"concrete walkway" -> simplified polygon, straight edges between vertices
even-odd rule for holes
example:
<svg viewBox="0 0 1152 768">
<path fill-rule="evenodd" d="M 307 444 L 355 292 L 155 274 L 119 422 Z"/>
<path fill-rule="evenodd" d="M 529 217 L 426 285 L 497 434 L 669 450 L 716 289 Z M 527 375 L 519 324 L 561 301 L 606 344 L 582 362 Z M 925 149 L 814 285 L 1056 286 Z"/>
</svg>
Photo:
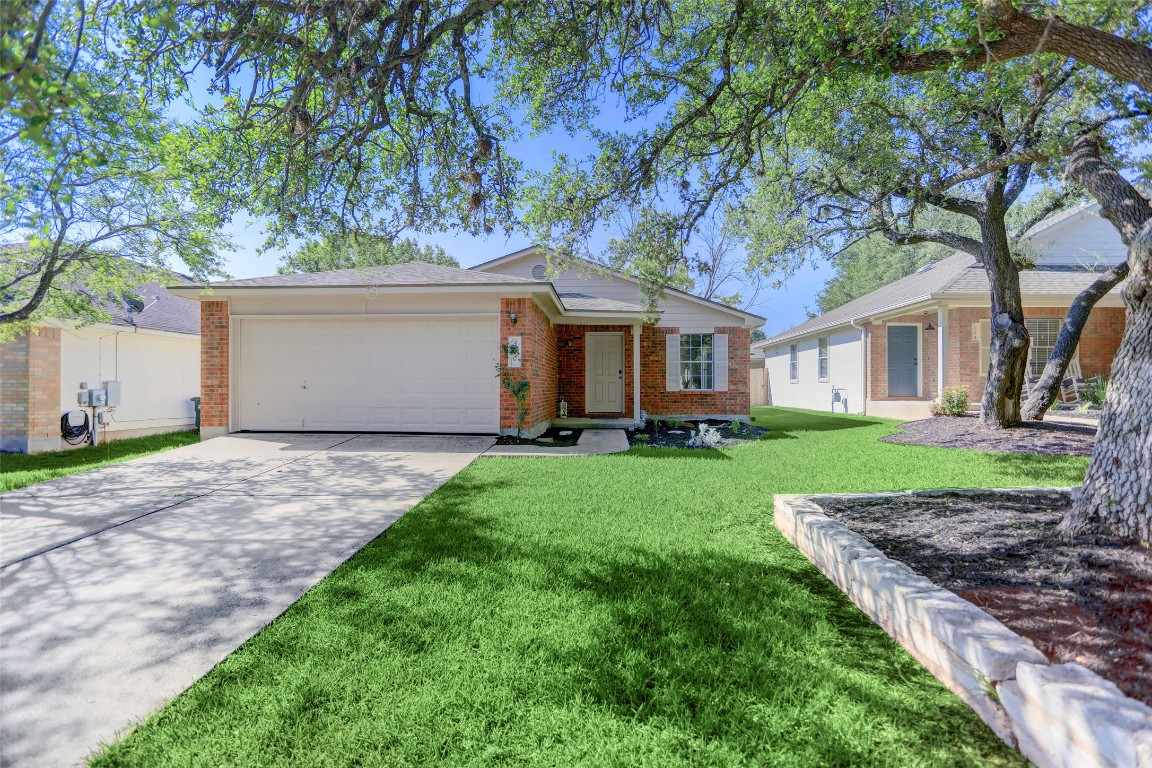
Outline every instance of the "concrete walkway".
<svg viewBox="0 0 1152 768">
<path fill-rule="evenodd" d="M 0 764 L 7 766 L 65 766 L 79 764 L 92 750 L 177 695 L 283 611 L 311 587 L 494 443 L 492 438 L 348 434 L 233 435 L 0 495 Z"/>
<path fill-rule="evenodd" d="M 484 456 L 584 456 L 608 454 L 627 451 L 630 446 L 624 429 L 584 429 L 575 446 L 562 446 L 552 447 L 532 445 L 494 445 L 485 452 Z"/>
</svg>

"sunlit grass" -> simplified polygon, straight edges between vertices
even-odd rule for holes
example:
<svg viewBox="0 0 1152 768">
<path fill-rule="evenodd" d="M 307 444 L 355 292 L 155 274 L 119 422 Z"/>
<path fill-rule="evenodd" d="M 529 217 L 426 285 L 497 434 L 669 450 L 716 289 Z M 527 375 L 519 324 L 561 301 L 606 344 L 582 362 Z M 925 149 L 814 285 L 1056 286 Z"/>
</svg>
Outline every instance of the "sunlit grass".
<svg viewBox="0 0 1152 768">
<path fill-rule="evenodd" d="M 1067 485 L 1083 479 L 1085 458 L 982 453 L 879 443 L 893 422 L 762 407 L 754 421 L 775 431 L 759 443 L 717 451 L 636 448 L 626 454 L 581 459 L 484 458 L 459 474 L 133 734 L 93 760 L 97 766 L 612 765 L 926 766 L 1023 764 L 977 717 L 846 600 L 771 525 L 772 494 L 977 486 Z"/>
</svg>

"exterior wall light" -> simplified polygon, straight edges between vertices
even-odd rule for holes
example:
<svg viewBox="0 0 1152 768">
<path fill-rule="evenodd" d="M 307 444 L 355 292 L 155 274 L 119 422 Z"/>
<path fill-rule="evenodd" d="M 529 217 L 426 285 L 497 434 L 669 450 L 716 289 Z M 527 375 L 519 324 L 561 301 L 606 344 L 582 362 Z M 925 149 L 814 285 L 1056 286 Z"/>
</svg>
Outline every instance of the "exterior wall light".
<svg viewBox="0 0 1152 768">
<path fill-rule="evenodd" d="M 517 313 L 513 311 L 509 312 L 509 320 L 514 327 L 517 323 L 518 319 Z"/>
</svg>

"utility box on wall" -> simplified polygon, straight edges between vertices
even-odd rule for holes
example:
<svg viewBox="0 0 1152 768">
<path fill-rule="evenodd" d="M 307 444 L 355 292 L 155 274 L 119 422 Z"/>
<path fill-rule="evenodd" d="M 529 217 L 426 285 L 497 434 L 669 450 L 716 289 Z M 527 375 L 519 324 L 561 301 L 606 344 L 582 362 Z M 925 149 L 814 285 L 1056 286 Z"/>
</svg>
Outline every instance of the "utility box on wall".
<svg viewBox="0 0 1152 768">
<path fill-rule="evenodd" d="M 104 381 L 103 386 L 106 396 L 106 405 L 110 407 L 115 407 L 121 405 L 121 382 L 117 381 Z"/>
</svg>

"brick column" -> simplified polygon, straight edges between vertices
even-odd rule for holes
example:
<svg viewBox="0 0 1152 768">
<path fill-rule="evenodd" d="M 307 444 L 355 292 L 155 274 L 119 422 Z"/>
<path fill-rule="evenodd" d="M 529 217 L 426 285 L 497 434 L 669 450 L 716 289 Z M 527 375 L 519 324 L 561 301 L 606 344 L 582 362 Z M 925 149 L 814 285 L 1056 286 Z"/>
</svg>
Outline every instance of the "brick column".
<svg viewBox="0 0 1152 768">
<path fill-rule="evenodd" d="M 545 429 L 555 415 L 557 400 L 557 333 L 549 318 L 531 298 L 502 298 L 500 313 L 500 345 L 508 344 L 508 337 L 521 337 L 521 368 L 510 369 L 514 379 L 530 381 L 527 403 L 528 413 L 524 426 L 525 436 L 537 435 Z M 515 433 L 517 414 L 515 399 L 501 386 L 500 395 L 500 429 L 503 434 Z M 517 323 L 513 325 L 509 317 L 513 311 L 517 316 Z M 501 365 L 506 362 L 506 357 L 500 352 Z"/>
<path fill-rule="evenodd" d="M 228 432 L 230 408 L 230 329 L 229 306 L 227 301 L 203 301 L 201 305 L 201 439 L 220 436 Z"/>
<path fill-rule="evenodd" d="M 49 326 L 34 327 L 0 347 L 0 449 L 23 453 L 36 453 L 60 449 L 61 385 L 61 329 Z"/>
</svg>

